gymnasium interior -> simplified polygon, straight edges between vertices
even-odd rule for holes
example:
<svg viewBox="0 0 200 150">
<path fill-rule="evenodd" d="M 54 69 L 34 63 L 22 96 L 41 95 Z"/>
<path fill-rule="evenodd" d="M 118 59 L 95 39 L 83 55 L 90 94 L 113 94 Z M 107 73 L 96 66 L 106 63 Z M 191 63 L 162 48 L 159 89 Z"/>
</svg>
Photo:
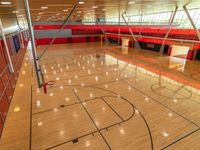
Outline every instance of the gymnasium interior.
<svg viewBox="0 0 200 150">
<path fill-rule="evenodd" d="M 0 150 L 200 150 L 200 0 L 55 0 L 0 0 Z"/>
</svg>

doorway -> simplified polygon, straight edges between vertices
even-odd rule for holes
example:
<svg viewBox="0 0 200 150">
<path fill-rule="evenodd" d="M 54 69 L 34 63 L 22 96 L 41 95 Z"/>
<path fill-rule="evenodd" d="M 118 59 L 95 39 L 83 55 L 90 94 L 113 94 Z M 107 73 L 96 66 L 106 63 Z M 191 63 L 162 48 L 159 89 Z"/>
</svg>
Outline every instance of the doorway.
<svg viewBox="0 0 200 150">
<path fill-rule="evenodd" d="M 172 45 L 172 49 L 171 56 L 180 58 L 185 59 L 187 59 L 188 51 L 189 53 L 190 47 L 188 46 L 182 46 L 176 45 Z"/>
</svg>

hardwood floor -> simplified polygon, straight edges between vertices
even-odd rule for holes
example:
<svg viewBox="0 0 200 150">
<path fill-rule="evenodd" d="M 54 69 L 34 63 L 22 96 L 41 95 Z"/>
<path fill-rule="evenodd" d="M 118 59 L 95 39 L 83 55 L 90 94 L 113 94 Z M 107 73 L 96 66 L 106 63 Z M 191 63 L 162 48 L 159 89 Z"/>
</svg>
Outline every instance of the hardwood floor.
<svg viewBox="0 0 200 150">
<path fill-rule="evenodd" d="M 26 100 L 31 101 L 30 130 L 26 130 L 30 135 L 30 145 L 32 150 L 43 150 L 47 149 L 58 150 L 104 150 L 108 149 L 119 150 L 150 150 L 171 149 L 178 150 L 185 149 L 198 150 L 200 146 L 200 79 L 198 73 L 200 70 L 198 61 L 186 62 L 178 58 L 174 59 L 167 56 L 160 56 L 156 53 L 143 50 L 130 49 L 125 53 L 118 47 L 113 45 L 96 43 L 81 43 L 77 44 L 52 45 L 50 49 L 44 56 L 40 62 L 42 65 L 46 81 L 53 81 L 55 84 L 48 86 L 48 93 L 44 94 L 43 89 L 38 89 L 36 81 L 33 72 L 33 82 L 31 82 L 32 90 L 31 92 L 32 98 Z M 37 53 L 40 53 L 45 46 L 40 46 Z"/>
</svg>

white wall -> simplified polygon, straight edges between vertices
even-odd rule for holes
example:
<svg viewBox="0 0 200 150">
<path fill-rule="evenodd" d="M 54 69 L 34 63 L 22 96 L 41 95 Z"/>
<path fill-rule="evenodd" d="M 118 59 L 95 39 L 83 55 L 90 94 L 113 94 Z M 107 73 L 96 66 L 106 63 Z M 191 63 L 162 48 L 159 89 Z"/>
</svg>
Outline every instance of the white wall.
<svg viewBox="0 0 200 150">
<path fill-rule="evenodd" d="M 125 38 L 122 38 L 122 47 L 128 47 L 129 45 L 129 39 Z"/>
<path fill-rule="evenodd" d="M 172 51 L 171 56 L 183 55 L 187 55 L 190 48 L 190 47 L 183 46 L 173 45 L 172 47 Z"/>
</svg>

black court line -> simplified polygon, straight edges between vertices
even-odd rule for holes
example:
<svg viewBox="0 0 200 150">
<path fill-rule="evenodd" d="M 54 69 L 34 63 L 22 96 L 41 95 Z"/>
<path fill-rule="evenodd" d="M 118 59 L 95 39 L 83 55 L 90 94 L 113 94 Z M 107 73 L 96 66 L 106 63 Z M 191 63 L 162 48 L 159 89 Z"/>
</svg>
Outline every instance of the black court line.
<svg viewBox="0 0 200 150">
<path fill-rule="evenodd" d="M 133 108 L 134 106 L 133 110 L 134 110 L 131 116 L 127 119 L 125 121 L 121 121 L 111 125 L 107 126 L 103 128 L 99 129 L 101 131 L 106 130 L 114 126 L 123 124 L 123 123 L 128 121 L 133 118 L 133 117 L 135 113 L 135 109 L 134 108 L 136 107 L 132 104 L 131 104 Z M 66 144 L 73 141 L 75 139 L 71 139 L 71 140 L 66 141 L 62 143 L 55 145 L 51 147 L 47 148 L 48 150 L 62 145 L 65 144 Z M 83 135 L 79 137 L 74 138 L 76 139 L 79 139 L 84 137 L 87 136 L 95 134 L 93 133 L 98 133 L 98 129 L 97 131 L 94 131 L 90 133 Z M 118 98 L 115 96 L 104 96 L 102 97 L 101 98 L 101 99 L 98 100 L 102 100 L 102 98 L 104 97 L 114 97 Z M 131 103 L 129 101 L 121 97 L 121 98 L 125 100 L 129 103 Z M 94 98 L 95 99 L 90 99 L 92 100 L 96 99 Z"/>
<path fill-rule="evenodd" d="M 188 137 L 193 134 L 194 134 L 200 130 L 200 128 L 197 129 L 193 131 L 188 134 L 187 134 L 184 136 L 176 140 L 168 145 L 161 149 L 162 150 L 166 149 L 180 141 Z"/>
<path fill-rule="evenodd" d="M 187 85 L 183 85 L 185 86 L 179 90 L 179 91 L 183 89 L 189 93 L 189 96 L 185 97 L 183 96 L 185 95 L 179 94 L 175 91 L 170 90 L 169 88 L 165 87 L 167 89 L 176 95 L 173 96 L 177 95 L 182 96 L 184 97 L 182 98 L 175 98 L 180 100 L 181 99 L 185 100 L 183 99 L 190 99 L 192 96 L 192 92 L 186 88 L 183 88 Z M 156 83 L 151 85 L 151 90 L 158 95 L 159 95 L 166 98 L 174 98 L 176 97 L 171 97 L 163 95 L 160 94 L 153 89 L 153 86 L 157 85 L 160 83 Z"/>
<path fill-rule="evenodd" d="M 119 114 L 120 113 L 117 113 L 111 105 L 102 97 L 102 99 L 109 107 L 121 120 L 121 121 L 125 121 L 124 120 Z"/>
<path fill-rule="evenodd" d="M 105 138 L 99 129 L 95 122 L 92 118 L 92 117 L 84 105 L 81 101 L 79 97 L 76 93 L 77 92 L 73 91 L 79 101 L 87 114 L 92 122 L 93 122 L 93 124 L 96 128 L 98 131 L 98 132 L 101 136 L 104 141 L 110 150 L 111 150 L 111 146 L 109 144 L 106 140 Z"/>
<path fill-rule="evenodd" d="M 65 105 L 64 104 L 59 106 L 57 106 L 53 108 L 47 109 L 46 110 L 37 112 L 32 114 L 32 115 L 36 115 L 48 112 L 55 110 L 53 109 L 55 108 L 60 109 L 63 108 L 75 105 L 80 104 L 78 103 L 80 102 L 76 103 Z"/>
<path fill-rule="evenodd" d="M 117 80 L 119 81 L 114 80 L 112 81 L 107 82 L 109 81 L 105 82 L 91 85 L 85 85 L 84 87 L 90 88 L 94 88 L 94 86 L 100 86 L 98 85 L 108 84 L 120 81 L 122 81 L 122 79 Z M 51 111 L 53 111 L 54 108 L 49 108 L 51 109 L 46 109 L 46 110 L 31 114 L 34 115 L 35 115 Z M 76 86 L 81 87 L 76 89 L 78 90 L 84 88 L 80 86 L 82 85 L 70 85 L 66 84 L 68 85 L 63 84 L 65 85 L 61 84 L 65 87 L 72 86 Z M 58 85 L 57 86 L 53 86 L 48 88 L 49 89 L 53 89 L 61 86 Z M 92 100 L 94 100 L 92 99 L 85 99 L 84 98 L 85 102 Z M 74 104 L 69 104 L 69 106 L 75 105 L 80 103 L 79 102 Z M 94 99 L 97 99 L 102 98 L 102 97 L 95 97 Z M 61 109 L 59 108 L 61 107 L 57 106 L 58 109 Z M 65 107 L 68 107 L 68 105 L 65 105 Z M 132 79 L 130 78 L 125 78 L 128 79 Z M 109 96 L 104 96 L 104 97 L 108 97 Z M 33 91 L 35 91 L 34 89 Z"/>
<path fill-rule="evenodd" d="M 72 142 L 74 139 L 72 139 L 69 140 L 64 142 L 53 146 L 45 149 L 45 150 L 49 150 L 54 148 L 57 147 L 58 147 L 65 144 Z M 93 131 L 95 132 L 88 133 L 76 138 L 75 139 L 79 139 L 87 136 L 92 135 L 96 133 L 98 133 L 98 131 Z"/>
<path fill-rule="evenodd" d="M 173 112 L 177 115 L 181 117 L 191 123 L 197 127 L 199 127 L 199 125 L 198 125 L 192 121 L 183 116 L 170 108 L 167 106 L 163 104 L 150 95 L 149 95 L 146 93 L 145 93 L 142 91 L 138 89 L 131 84 L 124 80 L 121 81 L 130 86 L 144 95 L 148 96 L 149 97 L 156 102 L 169 110 Z"/>
<path fill-rule="evenodd" d="M 175 91 L 171 91 L 176 94 L 174 95 L 184 96 L 182 97 L 184 98 L 177 98 L 175 97 L 173 98 L 179 100 L 180 101 L 185 100 L 190 101 L 197 104 L 200 104 L 200 102 L 195 101 L 197 100 L 192 99 L 192 97 L 193 93 L 189 90 L 185 88 L 184 89 L 190 93 L 190 96 L 186 97 L 185 98 L 184 95 L 179 93 L 180 94 L 173 92 Z M 173 97 L 168 97 L 163 95 L 161 95 L 153 90 L 152 88 L 153 84 L 151 87 L 151 89 L 152 91 L 160 96 L 164 97 L 169 99 L 170 98 L 172 99 Z M 165 88 L 170 91 L 170 89 L 166 87 Z"/>
<path fill-rule="evenodd" d="M 191 73 L 191 78 L 199 82 L 200 82 L 200 79 L 195 78 L 196 75 L 200 75 L 200 71 L 192 74 Z"/>
<path fill-rule="evenodd" d="M 97 129 L 96 131 L 94 131 L 90 133 L 83 135 L 79 137 L 77 137 L 73 139 L 71 139 L 62 143 L 60 143 L 51 147 L 47 148 L 47 150 L 60 146 L 68 143 L 73 141 L 74 139 L 78 139 L 82 138 L 86 136 L 92 135 L 99 132 L 98 131 Z M 118 122 L 114 124 L 110 125 L 100 129 L 100 131 L 106 130 L 107 132 L 107 129 L 111 128 L 117 125 L 122 126 L 120 125 L 124 123 L 128 121 L 121 121 L 119 122 Z M 131 116 L 131 118 L 130 116 L 128 120 L 131 120 L 129 119 L 133 118 L 134 114 L 134 112 Z"/>
<path fill-rule="evenodd" d="M 31 115 L 36 115 L 44 113 L 49 112 L 54 110 L 54 108 L 60 109 L 72 106 L 76 105 L 81 104 L 80 102 L 74 102 L 76 103 L 66 105 L 62 104 L 64 105 L 57 106 L 53 108 L 47 109 L 46 110 L 34 113 Z M 84 102 L 82 103 L 87 102 L 95 100 L 99 100 L 103 97 L 96 97 L 92 99 L 85 99 L 85 100 L 81 102 Z"/>
</svg>

